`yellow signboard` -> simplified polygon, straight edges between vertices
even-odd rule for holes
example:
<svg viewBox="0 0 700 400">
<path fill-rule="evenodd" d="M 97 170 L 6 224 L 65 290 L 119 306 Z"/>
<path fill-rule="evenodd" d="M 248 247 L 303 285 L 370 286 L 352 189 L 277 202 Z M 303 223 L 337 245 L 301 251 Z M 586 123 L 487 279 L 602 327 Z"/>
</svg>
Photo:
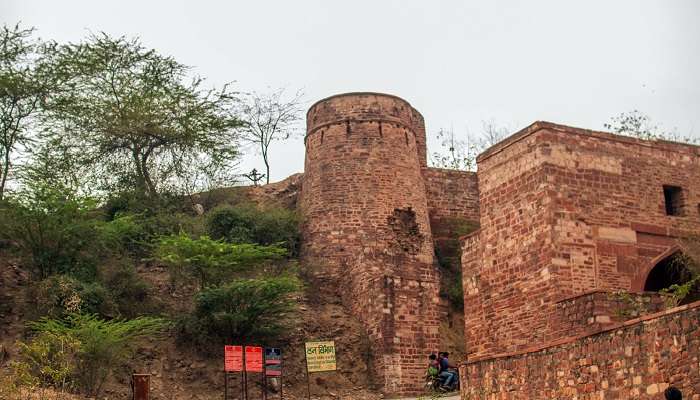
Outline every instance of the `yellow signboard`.
<svg viewBox="0 0 700 400">
<path fill-rule="evenodd" d="M 336 371 L 336 358 L 334 341 L 319 341 L 317 342 L 309 342 L 305 343 L 307 367 L 308 372 Z"/>
</svg>

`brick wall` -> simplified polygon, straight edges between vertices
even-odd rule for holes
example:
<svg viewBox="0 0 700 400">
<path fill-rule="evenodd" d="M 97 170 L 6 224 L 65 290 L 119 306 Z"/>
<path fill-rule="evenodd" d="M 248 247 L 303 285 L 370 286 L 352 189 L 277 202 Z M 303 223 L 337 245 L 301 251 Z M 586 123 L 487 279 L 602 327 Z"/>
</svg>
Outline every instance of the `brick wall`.
<svg viewBox="0 0 700 400">
<path fill-rule="evenodd" d="M 425 355 L 437 348 L 440 316 L 438 274 L 434 264 L 434 251 L 425 188 L 421 172 L 425 157 L 425 134 L 422 117 L 405 101 L 393 96 L 369 93 L 357 93 L 330 97 L 314 104 L 307 114 L 306 158 L 299 208 L 303 215 L 301 256 L 305 263 L 319 265 L 336 281 L 346 305 L 364 324 L 372 343 L 374 374 L 387 394 L 408 394 L 420 391 L 425 367 Z"/>
<path fill-rule="evenodd" d="M 665 309 L 668 304 L 664 295 L 653 292 L 634 293 L 604 290 L 599 289 L 560 300 L 555 305 L 554 314 L 547 318 L 550 323 L 549 336 L 545 340 L 553 342 L 598 332 L 616 324 L 645 315 L 656 313 Z"/>
<path fill-rule="evenodd" d="M 454 220 L 469 222 L 477 226 L 479 222 L 479 194 L 477 173 L 473 172 L 435 168 L 423 168 L 422 175 L 425 183 L 429 216 L 434 239 L 446 236 L 452 236 L 450 229 Z"/>
<path fill-rule="evenodd" d="M 687 399 L 700 399 L 700 302 L 688 305 L 628 321 L 598 333 L 571 339 L 565 342 L 522 353 L 501 355 L 490 359 L 464 363 L 460 369 L 463 399 L 661 399 L 663 390 L 670 385 L 680 388 Z"/>
<path fill-rule="evenodd" d="M 561 297 L 550 267 L 553 252 L 551 198 L 552 186 L 547 177 L 545 167 L 536 150 L 541 144 L 537 135 L 530 135 L 481 161 L 479 167 L 480 230 L 463 241 L 462 266 L 465 302 L 465 333 L 468 358 L 525 348 L 534 342 L 545 341 L 547 321 L 540 316 L 550 314 L 554 303 Z"/>
<path fill-rule="evenodd" d="M 572 295 L 595 287 L 638 291 L 643 290 L 647 275 L 659 260 L 673 251 L 676 238 L 684 233 L 700 233 L 700 147 L 663 142 L 650 142 L 601 133 L 551 125 L 541 130 L 541 140 L 547 143 L 540 151 L 547 157 L 548 175 L 556 191 L 552 193 L 553 205 L 555 254 L 552 261 L 561 275 L 569 275 L 564 292 Z M 666 216 L 663 185 L 681 186 L 684 199 L 683 216 Z"/>
<path fill-rule="evenodd" d="M 650 270 L 665 257 L 674 253 L 677 236 L 689 233 L 700 233 L 700 147 L 664 142 L 651 142 L 546 123 L 536 123 L 479 155 L 480 231 L 463 242 L 463 264 L 467 347 L 470 357 L 478 358 L 499 353 L 516 351 L 551 340 L 561 329 L 548 322 L 560 299 L 598 289 L 641 291 Z M 682 186 L 682 216 L 666 216 L 663 185 Z M 490 325 L 488 331 L 479 325 L 486 322 Z"/>
</svg>

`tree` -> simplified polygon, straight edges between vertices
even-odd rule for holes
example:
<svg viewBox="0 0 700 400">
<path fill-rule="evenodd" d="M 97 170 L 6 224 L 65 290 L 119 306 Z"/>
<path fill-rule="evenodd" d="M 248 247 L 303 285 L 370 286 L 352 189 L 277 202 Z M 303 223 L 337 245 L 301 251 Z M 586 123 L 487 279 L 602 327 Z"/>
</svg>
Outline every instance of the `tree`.
<svg viewBox="0 0 700 400">
<path fill-rule="evenodd" d="M 84 165 L 90 165 L 97 181 L 107 190 L 121 190 L 135 188 L 136 193 L 152 199 L 168 187 L 176 189 L 181 188 L 178 179 L 203 166 L 209 172 L 233 169 L 232 165 L 237 155 L 236 147 L 237 129 L 243 125 L 235 114 L 236 95 L 226 84 L 220 89 L 203 89 L 203 79 L 198 77 L 187 79 L 190 68 L 143 46 L 138 39 L 114 38 L 103 34 L 90 36 L 82 43 L 58 46 L 49 56 L 52 69 L 62 80 L 62 89 L 47 100 L 49 137 L 62 137 L 64 142 L 80 152 Z"/>
<path fill-rule="evenodd" d="M 242 107 L 242 115 L 246 122 L 242 138 L 245 141 L 256 147 L 261 153 L 266 170 L 265 179 L 268 184 L 270 180 L 270 168 L 269 149 L 272 142 L 276 140 L 286 140 L 294 133 L 301 118 L 301 104 L 303 93 L 299 91 L 289 99 L 285 99 L 284 90 L 280 89 L 267 94 L 252 93 Z"/>
<path fill-rule="evenodd" d="M 3 26 L 0 32 L 0 200 L 3 198 L 13 165 L 13 157 L 18 150 L 31 142 L 29 127 L 32 116 L 38 112 L 43 98 L 46 94 L 51 81 L 48 76 L 42 76 L 38 66 L 42 44 L 37 40 L 32 38 L 34 29 L 22 29 L 18 24 L 13 27 Z"/>
<path fill-rule="evenodd" d="M 447 152 L 433 152 L 432 162 L 434 166 L 441 168 L 461 170 L 474 170 L 476 167 L 476 160 L 477 152 L 475 144 L 470 142 L 470 136 L 466 135 L 466 140 L 461 140 L 456 138 L 453 129 L 448 130 L 440 129 L 436 135 L 437 138 L 440 142 L 441 146 Z"/>
<path fill-rule="evenodd" d="M 507 128 L 503 126 L 499 126 L 493 119 L 488 121 L 482 121 L 482 134 L 481 138 L 478 142 L 478 146 L 481 152 L 492 146 L 500 142 L 508 136 L 509 132 Z"/>
<path fill-rule="evenodd" d="M 664 138 L 664 133 L 659 130 L 658 126 L 652 124 L 651 119 L 648 115 L 642 113 L 637 110 L 634 110 L 630 112 L 624 112 L 614 117 L 612 117 L 610 122 L 604 124 L 604 128 L 612 131 L 617 134 L 635 137 L 647 140 L 654 140 Z"/>
<path fill-rule="evenodd" d="M 51 137 L 46 140 L 38 141 L 33 144 L 32 148 L 27 151 L 27 161 L 20 168 L 17 175 L 21 184 L 20 192 L 35 190 L 40 187 L 49 188 L 74 196 L 80 196 L 85 197 L 91 194 L 90 182 L 85 179 L 89 173 L 89 166 L 81 164 L 81 155 L 64 142 L 64 138 L 58 137 Z"/>
<path fill-rule="evenodd" d="M 645 140 L 665 140 L 689 143 L 697 143 L 699 139 L 688 136 L 683 136 L 674 131 L 665 130 L 654 124 L 649 116 L 637 110 L 629 112 L 624 112 L 611 118 L 610 122 L 603 124 L 604 128 L 610 130 L 614 133 L 621 135 L 633 137 Z"/>
<path fill-rule="evenodd" d="M 0 237 L 15 242 L 26 259 L 23 265 L 30 269 L 34 279 L 41 280 L 55 274 L 68 274 L 82 278 L 90 279 L 95 275 L 98 260 L 109 252 L 98 227 L 100 222 L 94 218 L 95 201 L 89 198 L 77 196 L 60 188 L 41 183 L 35 184 L 30 182 L 23 190 L 15 194 L 5 203 L 0 206 Z"/>
<path fill-rule="evenodd" d="M 492 121 L 482 121 L 482 131 L 481 135 L 475 137 L 468 132 L 463 140 L 456 137 L 453 129 L 447 130 L 442 128 L 437 132 L 436 137 L 440 142 L 443 151 L 434 152 L 431 158 L 432 164 L 437 167 L 442 168 L 471 171 L 475 170 L 477 166 L 476 161 L 478 155 L 489 147 L 499 142 L 508 135 L 508 130 L 504 127 L 500 127 Z"/>
</svg>

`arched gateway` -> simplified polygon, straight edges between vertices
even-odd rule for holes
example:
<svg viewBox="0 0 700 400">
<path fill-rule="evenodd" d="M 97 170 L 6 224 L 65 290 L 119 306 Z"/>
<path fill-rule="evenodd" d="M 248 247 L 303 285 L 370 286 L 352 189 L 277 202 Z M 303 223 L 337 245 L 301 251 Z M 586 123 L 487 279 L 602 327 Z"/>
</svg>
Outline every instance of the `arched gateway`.
<svg viewBox="0 0 700 400">
<path fill-rule="evenodd" d="M 645 281 L 644 290 L 657 292 L 671 287 L 674 285 L 682 285 L 690 281 L 694 275 L 692 270 L 691 261 L 680 251 L 676 251 L 659 261 L 650 271 Z M 696 283 L 691 291 L 681 302 L 681 304 L 686 304 L 700 299 L 700 288 Z"/>
</svg>

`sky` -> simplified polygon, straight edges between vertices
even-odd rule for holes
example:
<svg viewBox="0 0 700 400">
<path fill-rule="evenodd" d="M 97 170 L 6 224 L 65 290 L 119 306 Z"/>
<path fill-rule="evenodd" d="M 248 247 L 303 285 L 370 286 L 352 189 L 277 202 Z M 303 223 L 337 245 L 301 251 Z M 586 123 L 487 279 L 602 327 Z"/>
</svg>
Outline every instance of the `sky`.
<svg viewBox="0 0 700 400">
<path fill-rule="evenodd" d="M 700 136 L 700 0 L 596 0 L 574 1 L 556 0 L 410 1 L 366 0 L 224 1 L 128 0 L 110 1 L 0 0 L 0 22 L 36 27 L 40 38 L 76 42 L 91 32 L 104 32 L 117 36 L 140 37 L 144 44 L 189 65 L 213 86 L 235 81 L 236 90 L 264 92 L 273 88 L 304 89 L 305 108 L 317 100 L 338 93 L 353 91 L 387 92 L 406 99 L 425 116 L 429 138 L 429 152 L 436 150 L 435 133 L 441 128 L 453 129 L 457 134 L 479 133 L 483 121 L 492 121 L 514 132 L 539 119 L 590 129 L 599 129 L 614 116 L 637 109 L 663 128 L 677 130 L 680 135 Z M 303 124 L 296 138 L 271 146 L 273 182 L 304 169 Z M 241 172 L 264 168 L 260 156 L 251 151 L 242 158 Z"/>
</svg>

